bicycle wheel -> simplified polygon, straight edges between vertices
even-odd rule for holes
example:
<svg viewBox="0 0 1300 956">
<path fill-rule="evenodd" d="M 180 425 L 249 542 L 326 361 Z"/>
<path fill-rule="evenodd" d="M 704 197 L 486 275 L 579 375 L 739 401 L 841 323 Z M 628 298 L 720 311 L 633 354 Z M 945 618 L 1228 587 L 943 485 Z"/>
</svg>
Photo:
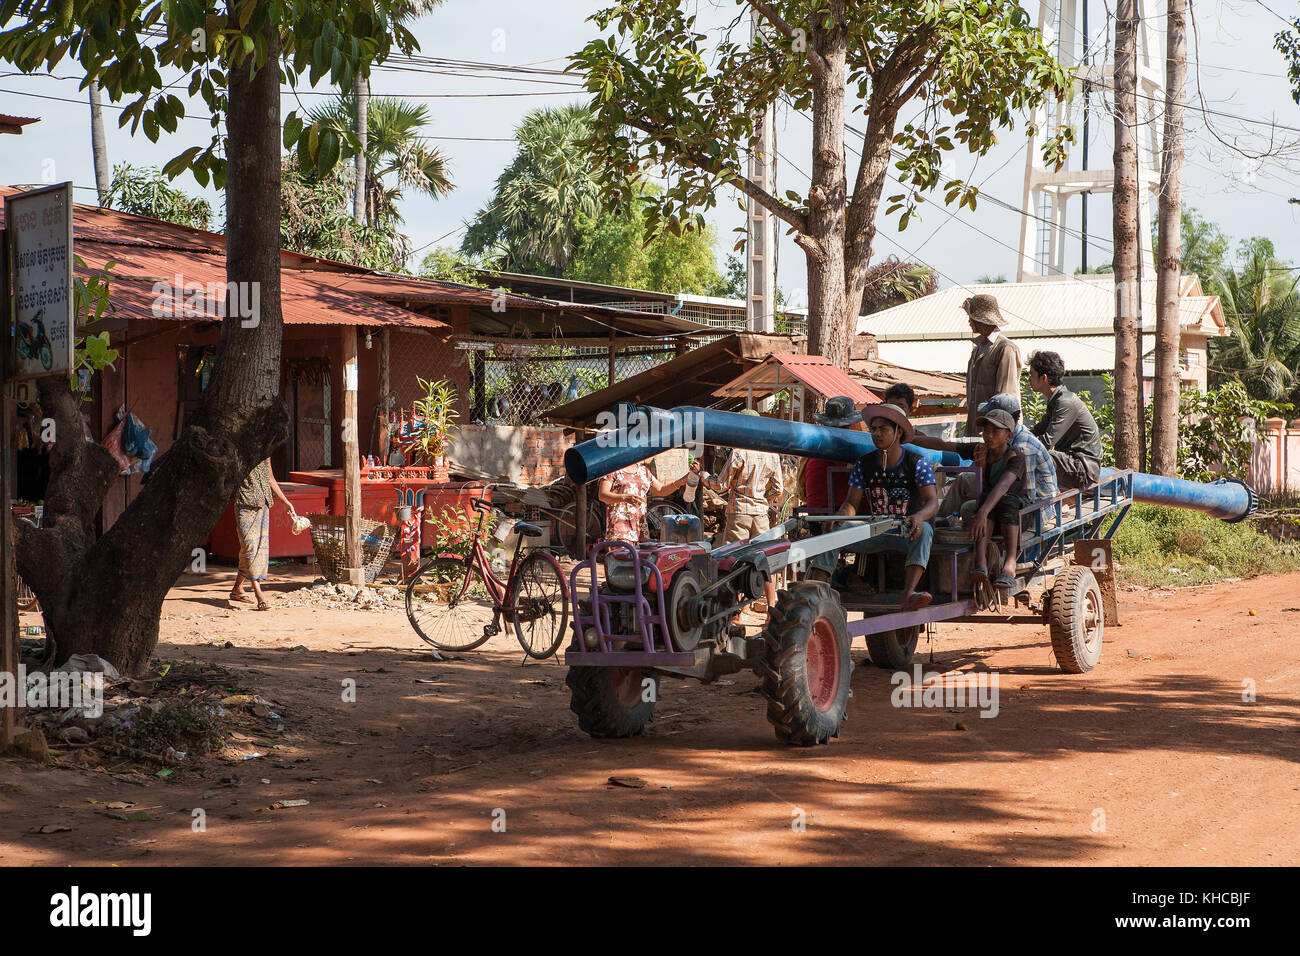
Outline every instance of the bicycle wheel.
<svg viewBox="0 0 1300 956">
<path fill-rule="evenodd" d="M 424 565 L 408 583 L 405 598 L 408 619 L 419 637 L 439 650 L 467 651 L 478 647 L 499 631 L 495 608 L 478 567 L 467 567 L 462 557 L 437 557 Z"/>
<path fill-rule="evenodd" d="M 562 570 L 558 562 L 548 551 L 533 551 L 521 563 L 508 591 L 506 601 L 508 606 L 518 609 L 510 613 L 518 641 L 526 654 L 537 659 L 544 659 L 554 654 L 563 640 L 568 622 L 568 587 Z"/>
</svg>

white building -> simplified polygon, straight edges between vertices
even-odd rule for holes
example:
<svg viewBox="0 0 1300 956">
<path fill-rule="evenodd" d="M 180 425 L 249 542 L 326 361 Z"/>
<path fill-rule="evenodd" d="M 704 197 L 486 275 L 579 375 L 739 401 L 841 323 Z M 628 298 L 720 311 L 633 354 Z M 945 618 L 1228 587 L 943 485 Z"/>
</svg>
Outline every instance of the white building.
<svg viewBox="0 0 1300 956">
<path fill-rule="evenodd" d="M 911 368 L 965 374 L 972 347 L 972 335 L 962 301 L 979 293 L 993 294 L 1008 325 L 1002 330 L 1018 347 L 1024 362 L 1035 349 L 1059 352 L 1071 379 L 1089 378 L 1114 370 L 1114 337 L 1115 289 L 1113 276 L 1089 274 L 1017 283 L 977 284 L 950 288 L 859 318 L 857 331 L 875 334 L 881 360 Z M 1210 337 L 1228 335 L 1218 296 L 1203 295 L 1197 275 L 1185 275 L 1182 282 L 1180 364 L 1182 384 L 1206 389 L 1208 376 L 1207 343 Z M 1156 318 L 1156 279 L 1141 283 L 1144 377 L 1149 383 L 1153 380 Z"/>
</svg>

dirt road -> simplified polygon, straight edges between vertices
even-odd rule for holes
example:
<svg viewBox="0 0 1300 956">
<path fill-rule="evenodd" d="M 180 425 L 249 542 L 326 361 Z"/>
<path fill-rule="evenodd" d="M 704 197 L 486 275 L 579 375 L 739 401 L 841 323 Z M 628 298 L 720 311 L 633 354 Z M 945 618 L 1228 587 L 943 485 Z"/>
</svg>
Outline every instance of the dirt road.
<svg viewBox="0 0 1300 956">
<path fill-rule="evenodd" d="M 705 686 L 689 681 L 664 682 L 656 719 L 643 738 L 601 742 L 582 735 L 569 711 L 564 668 L 553 662 L 521 666 L 518 647 L 504 635 L 453 663 L 434 663 L 399 612 L 295 607 L 289 591 L 308 579 L 276 579 L 270 613 L 226 609 L 229 574 L 183 578 L 166 605 L 159 656 L 220 662 L 240 672 L 283 716 L 283 730 L 235 740 L 231 756 L 260 751 L 254 760 L 213 759 L 165 779 L 0 760 L 0 864 L 729 864 L 733 863 L 1295 865 L 1300 855 L 1300 573 L 1182 591 L 1122 592 L 1123 628 L 1108 630 L 1101 665 L 1090 676 L 1058 673 L 1042 627 L 941 625 L 917 655 L 927 671 L 995 671 L 999 679 L 998 716 L 984 719 L 976 709 L 894 708 L 890 673 L 858 663 L 844 734 L 825 748 L 789 749 L 777 745 L 748 672 Z M 110 800 L 148 811 L 149 820 L 120 820 L 103 812 Z M 610 776 L 641 778 L 641 788 L 610 785 Z M 310 800 L 306 806 L 263 811 L 275 801 Z M 356 681 L 356 703 L 342 700 L 347 679 Z M 72 827 L 59 833 L 30 832 L 50 823 Z"/>
</svg>

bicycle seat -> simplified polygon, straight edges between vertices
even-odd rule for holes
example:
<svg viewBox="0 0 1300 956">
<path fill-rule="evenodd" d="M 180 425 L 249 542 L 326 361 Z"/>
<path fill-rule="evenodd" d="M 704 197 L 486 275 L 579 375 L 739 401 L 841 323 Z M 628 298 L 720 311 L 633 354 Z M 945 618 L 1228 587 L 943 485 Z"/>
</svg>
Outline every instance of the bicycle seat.
<svg viewBox="0 0 1300 956">
<path fill-rule="evenodd" d="M 541 537 L 544 531 L 536 525 L 525 522 L 517 522 L 514 526 L 514 533 L 528 537 Z"/>
</svg>

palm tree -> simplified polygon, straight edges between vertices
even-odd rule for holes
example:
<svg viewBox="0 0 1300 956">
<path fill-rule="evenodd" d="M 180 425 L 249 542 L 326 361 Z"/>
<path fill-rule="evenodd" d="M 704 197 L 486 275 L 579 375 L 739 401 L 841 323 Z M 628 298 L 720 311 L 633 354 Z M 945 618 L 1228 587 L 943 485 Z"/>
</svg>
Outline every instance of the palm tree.
<svg viewBox="0 0 1300 956">
<path fill-rule="evenodd" d="M 364 192 L 364 224 L 381 231 L 395 233 L 403 220 L 396 206 L 406 188 L 438 199 L 454 188 L 449 176 L 445 157 L 439 150 L 424 143 L 419 131 L 429 123 L 428 107 L 395 98 L 381 97 L 368 100 Z M 310 119 L 341 132 L 351 125 L 355 110 L 352 95 L 344 95 L 310 112 Z"/>
<path fill-rule="evenodd" d="M 1271 247 L 1250 249 L 1240 268 L 1229 266 L 1216 278 L 1221 303 L 1231 335 L 1227 338 L 1211 340 L 1211 360 L 1216 373 L 1239 379 L 1253 398 L 1280 402 L 1296 389 L 1300 365 L 1300 278 L 1273 256 Z"/>
<path fill-rule="evenodd" d="M 514 160 L 498 179 L 492 201 L 473 219 L 461 249 L 471 255 L 489 255 L 501 260 L 503 270 L 564 274 L 574 255 L 580 216 L 594 217 L 599 213 L 597 171 L 583 142 L 591 136 L 589 111 L 585 105 L 575 104 L 536 110 L 527 115 L 515 132 L 520 147 Z"/>
<path fill-rule="evenodd" d="M 92 152 L 96 183 L 98 203 L 101 207 L 106 206 L 111 183 L 104 131 L 101 93 L 98 78 L 91 78 L 88 89 L 88 95 L 91 114 L 92 136 Z"/>
<path fill-rule="evenodd" d="M 353 111 L 351 118 L 360 146 L 354 159 L 355 183 L 368 182 L 369 156 L 369 108 L 370 92 L 368 76 L 358 72 L 354 78 L 352 91 Z M 399 21 L 414 19 L 430 12 L 441 4 L 442 0 L 403 0 L 393 6 L 395 19 Z M 353 219 L 359 224 L 366 224 L 366 193 L 354 187 L 353 198 Z"/>
</svg>

